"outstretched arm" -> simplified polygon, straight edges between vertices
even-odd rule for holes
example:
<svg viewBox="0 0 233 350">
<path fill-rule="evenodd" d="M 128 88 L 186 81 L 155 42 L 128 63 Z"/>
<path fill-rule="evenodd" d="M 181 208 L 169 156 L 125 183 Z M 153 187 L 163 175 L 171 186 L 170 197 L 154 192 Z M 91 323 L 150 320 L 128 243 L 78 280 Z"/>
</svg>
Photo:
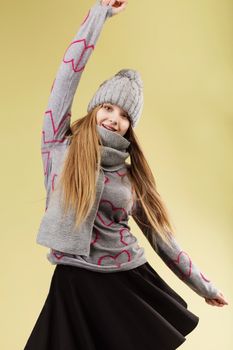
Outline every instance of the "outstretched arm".
<svg viewBox="0 0 233 350">
<path fill-rule="evenodd" d="M 47 185 L 49 170 L 51 166 L 51 151 L 53 146 L 63 144 L 65 140 L 64 135 L 70 126 L 71 112 L 71 108 L 74 96 L 82 74 L 89 58 L 95 47 L 98 38 L 102 29 L 103 25 L 107 18 L 113 15 L 113 8 L 109 5 L 102 4 L 101 0 L 96 2 L 90 9 L 83 20 L 77 33 L 72 40 L 65 51 L 63 58 L 52 85 L 48 102 L 44 115 L 42 128 L 41 145 L 41 149 L 45 179 L 45 186 L 47 189 Z"/>
<path fill-rule="evenodd" d="M 144 214 L 142 208 L 138 203 L 132 214 L 133 218 L 145 236 L 148 240 L 150 244 L 155 251 L 164 262 L 177 276 L 180 279 L 185 283 L 193 290 L 198 294 L 208 300 L 218 299 L 221 293 L 214 285 L 199 269 L 192 261 L 189 255 L 181 248 L 173 236 L 171 240 L 172 244 L 170 248 L 163 240 L 162 240 L 158 234 L 155 239 L 152 229 L 148 222 L 145 218 L 145 212 Z M 142 224 L 139 220 L 147 224 L 146 225 Z M 138 215 L 138 218 L 135 216 Z M 155 241 L 157 244 L 156 246 Z"/>
</svg>

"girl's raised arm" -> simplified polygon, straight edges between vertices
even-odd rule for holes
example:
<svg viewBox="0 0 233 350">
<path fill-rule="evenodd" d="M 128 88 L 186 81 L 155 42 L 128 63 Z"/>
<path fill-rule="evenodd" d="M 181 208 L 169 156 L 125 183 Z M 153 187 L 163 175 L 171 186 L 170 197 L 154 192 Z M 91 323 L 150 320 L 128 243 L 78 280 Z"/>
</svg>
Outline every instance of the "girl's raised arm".
<svg viewBox="0 0 233 350">
<path fill-rule="evenodd" d="M 90 8 L 83 21 L 77 33 L 65 51 L 63 58 L 52 85 L 47 107 L 44 114 L 42 129 L 41 144 L 41 149 L 45 179 L 45 186 L 46 188 L 48 174 L 51 164 L 51 149 L 55 146 L 63 144 L 65 134 L 70 125 L 71 112 L 71 108 L 73 100 L 77 87 L 86 64 L 90 56 L 94 49 L 104 23 L 108 17 L 113 16 L 113 8 L 109 5 L 102 4 L 101 0 L 97 2 Z"/>
</svg>

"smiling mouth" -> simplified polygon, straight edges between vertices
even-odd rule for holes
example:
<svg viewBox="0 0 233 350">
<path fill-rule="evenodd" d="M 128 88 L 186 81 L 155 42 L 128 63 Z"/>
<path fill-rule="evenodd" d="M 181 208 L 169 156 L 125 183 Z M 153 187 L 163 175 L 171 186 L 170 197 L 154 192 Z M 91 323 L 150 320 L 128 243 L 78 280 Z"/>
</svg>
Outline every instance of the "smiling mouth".
<svg viewBox="0 0 233 350">
<path fill-rule="evenodd" d="M 103 124 L 101 124 L 101 126 L 108 130 L 113 131 L 117 131 L 115 129 L 110 127 L 111 126 L 107 126 Z"/>
</svg>

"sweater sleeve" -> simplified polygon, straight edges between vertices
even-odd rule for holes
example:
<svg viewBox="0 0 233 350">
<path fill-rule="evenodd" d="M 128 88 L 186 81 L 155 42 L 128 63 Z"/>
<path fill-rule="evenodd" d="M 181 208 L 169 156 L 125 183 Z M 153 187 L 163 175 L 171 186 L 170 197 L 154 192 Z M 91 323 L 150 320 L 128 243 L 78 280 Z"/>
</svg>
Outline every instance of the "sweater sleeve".
<svg viewBox="0 0 233 350">
<path fill-rule="evenodd" d="M 89 58 L 95 47 L 98 38 L 102 29 L 103 25 L 107 18 L 112 16 L 112 7 L 108 5 L 102 5 L 99 0 L 89 9 L 89 10 L 82 22 L 78 31 L 66 49 L 51 88 L 46 110 L 45 110 L 42 127 L 41 146 L 41 150 L 45 180 L 45 187 L 47 188 L 49 169 L 51 168 L 52 148 L 57 145 L 65 143 L 65 135 L 70 126 L 71 112 L 71 108 L 74 96 L 82 74 Z"/>
<path fill-rule="evenodd" d="M 167 243 L 163 241 L 159 235 L 154 236 L 153 230 L 145 218 L 145 213 L 143 216 L 143 212 L 141 206 L 137 205 L 132 214 L 133 218 L 149 242 L 152 247 L 158 255 L 168 267 L 180 279 L 195 292 L 200 296 L 212 299 L 216 297 L 219 291 L 214 285 L 200 270 L 193 262 L 190 256 L 180 246 L 173 235 L 171 238 L 171 247 L 169 247 Z"/>
</svg>

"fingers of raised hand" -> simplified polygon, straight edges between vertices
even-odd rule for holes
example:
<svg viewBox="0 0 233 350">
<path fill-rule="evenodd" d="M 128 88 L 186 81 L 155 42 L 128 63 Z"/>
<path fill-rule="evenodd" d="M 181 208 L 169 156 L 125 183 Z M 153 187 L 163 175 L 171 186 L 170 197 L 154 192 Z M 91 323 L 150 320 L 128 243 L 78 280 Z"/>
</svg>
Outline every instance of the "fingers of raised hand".
<svg viewBox="0 0 233 350">
<path fill-rule="evenodd" d="M 123 2 L 125 1 L 120 0 L 122 1 L 118 0 L 120 1 L 114 0 L 102 0 L 101 3 L 105 5 L 108 5 L 113 6 L 116 2 L 116 6 L 118 6 Z"/>
<path fill-rule="evenodd" d="M 127 0 L 102 0 L 101 3 L 102 5 L 111 6 L 112 8 L 112 14 L 114 15 L 120 12 L 125 9 L 126 6 L 128 2 Z"/>
</svg>

